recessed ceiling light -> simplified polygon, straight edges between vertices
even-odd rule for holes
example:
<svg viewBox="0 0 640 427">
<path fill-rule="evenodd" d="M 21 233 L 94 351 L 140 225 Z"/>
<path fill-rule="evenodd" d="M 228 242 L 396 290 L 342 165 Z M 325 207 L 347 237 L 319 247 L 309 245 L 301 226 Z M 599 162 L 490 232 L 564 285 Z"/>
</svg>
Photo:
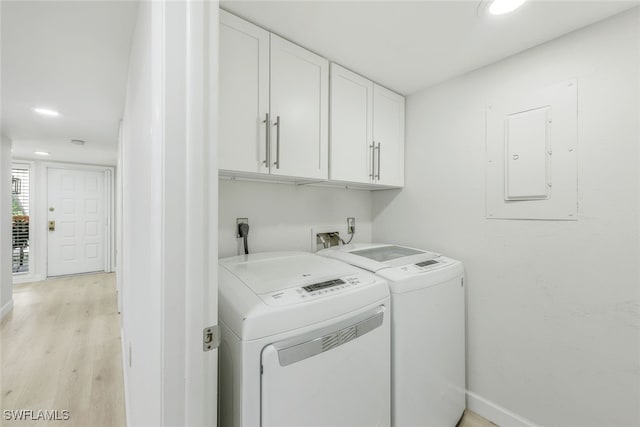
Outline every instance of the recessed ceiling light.
<svg viewBox="0 0 640 427">
<path fill-rule="evenodd" d="M 515 10 L 524 4 L 526 0 L 494 0 L 489 7 L 489 12 L 493 15 L 500 15 L 505 14 L 511 12 Z"/>
<path fill-rule="evenodd" d="M 36 107 L 32 109 L 34 110 L 33 111 L 43 115 L 51 116 L 55 116 L 56 117 L 60 115 L 60 113 L 56 111 L 44 108 Z"/>
<path fill-rule="evenodd" d="M 42 156 L 49 156 L 50 154 L 49 152 L 41 151 L 35 151 L 34 154 Z"/>
</svg>

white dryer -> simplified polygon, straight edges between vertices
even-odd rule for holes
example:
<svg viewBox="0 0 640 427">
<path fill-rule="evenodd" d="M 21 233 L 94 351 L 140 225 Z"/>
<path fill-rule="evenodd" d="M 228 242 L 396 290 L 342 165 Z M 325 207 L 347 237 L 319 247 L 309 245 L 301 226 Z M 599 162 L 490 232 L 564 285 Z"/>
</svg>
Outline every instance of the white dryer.
<svg viewBox="0 0 640 427">
<path fill-rule="evenodd" d="M 462 263 L 438 254 L 407 247 L 385 244 L 353 244 L 335 247 L 316 252 L 320 255 L 340 260 L 369 271 L 387 280 L 391 291 L 392 325 L 392 425 L 396 427 L 454 427 L 461 417 L 466 405 L 465 370 L 465 298 Z"/>
<path fill-rule="evenodd" d="M 253 254 L 221 259 L 219 273 L 219 313 L 222 336 L 220 351 L 220 425 L 225 427 L 314 426 L 390 426 L 390 303 L 388 285 L 380 277 L 340 262 L 304 252 L 278 252 Z"/>
</svg>

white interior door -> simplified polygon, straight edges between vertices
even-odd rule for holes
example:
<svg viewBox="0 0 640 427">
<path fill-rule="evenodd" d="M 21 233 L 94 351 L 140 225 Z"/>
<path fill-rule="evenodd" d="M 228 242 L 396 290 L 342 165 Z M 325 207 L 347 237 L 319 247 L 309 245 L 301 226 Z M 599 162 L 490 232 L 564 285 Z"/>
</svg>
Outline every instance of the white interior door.
<svg viewBox="0 0 640 427">
<path fill-rule="evenodd" d="M 93 171 L 49 168 L 48 173 L 48 265 L 47 276 L 55 276 L 100 271 L 104 271 L 105 236 L 104 172 Z"/>
</svg>

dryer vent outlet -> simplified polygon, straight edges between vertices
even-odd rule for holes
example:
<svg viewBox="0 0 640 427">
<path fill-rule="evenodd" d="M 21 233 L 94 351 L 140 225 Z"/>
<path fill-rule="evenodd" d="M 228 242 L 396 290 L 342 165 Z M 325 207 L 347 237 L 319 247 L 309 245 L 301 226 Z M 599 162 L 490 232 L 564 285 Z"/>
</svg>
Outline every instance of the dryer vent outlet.
<svg viewBox="0 0 640 427">
<path fill-rule="evenodd" d="M 339 232 L 335 231 L 336 232 L 325 232 L 316 234 L 316 238 L 317 250 L 324 249 L 334 246 L 338 246 L 340 243 L 340 237 Z"/>
</svg>

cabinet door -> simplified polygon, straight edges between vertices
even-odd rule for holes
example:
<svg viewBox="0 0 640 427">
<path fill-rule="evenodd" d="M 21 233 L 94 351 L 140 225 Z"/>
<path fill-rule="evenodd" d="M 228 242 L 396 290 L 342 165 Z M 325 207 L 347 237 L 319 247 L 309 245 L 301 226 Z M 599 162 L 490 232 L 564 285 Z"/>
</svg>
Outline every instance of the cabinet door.
<svg viewBox="0 0 640 427">
<path fill-rule="evenodd" d="M 267 135 L 268 123 L 263 123 L 269 110 L 269 32 L 224 11 L 220 9 L 220 13 L 219 112 L 219 144 L 218 149 L 219 169 L 250 172 L 269 172 L 266 160 L 267 150 Z"/>
<path fill-rule="evenodd" d="M 271 174 L 317 179 L 328 179 L 328 62 L 329 61 L 271 33 L 271 90 L 270 107 L 272 123 L 271 138 Z"/>
<path fill-rule="evenodd" d="M 372 132 L 373 110 L 373 83 L 369 80 L 354 73 L 332 62 L 331 66 L 330 129 L 330 179 L 334 180 L 361 183 L 372 183 L 373 171 L 372 159 L 373 149 Z"/>
<path fill-rule="evenodd" d="M 373 138 L 375 145 L 375 157 L 374 161 L 375 171 L 375 184 L 395 186 L 404 186 L 404 118 L 405 108 L 404 97 L 374 84 L 374 101 Z"/>
</svg>

